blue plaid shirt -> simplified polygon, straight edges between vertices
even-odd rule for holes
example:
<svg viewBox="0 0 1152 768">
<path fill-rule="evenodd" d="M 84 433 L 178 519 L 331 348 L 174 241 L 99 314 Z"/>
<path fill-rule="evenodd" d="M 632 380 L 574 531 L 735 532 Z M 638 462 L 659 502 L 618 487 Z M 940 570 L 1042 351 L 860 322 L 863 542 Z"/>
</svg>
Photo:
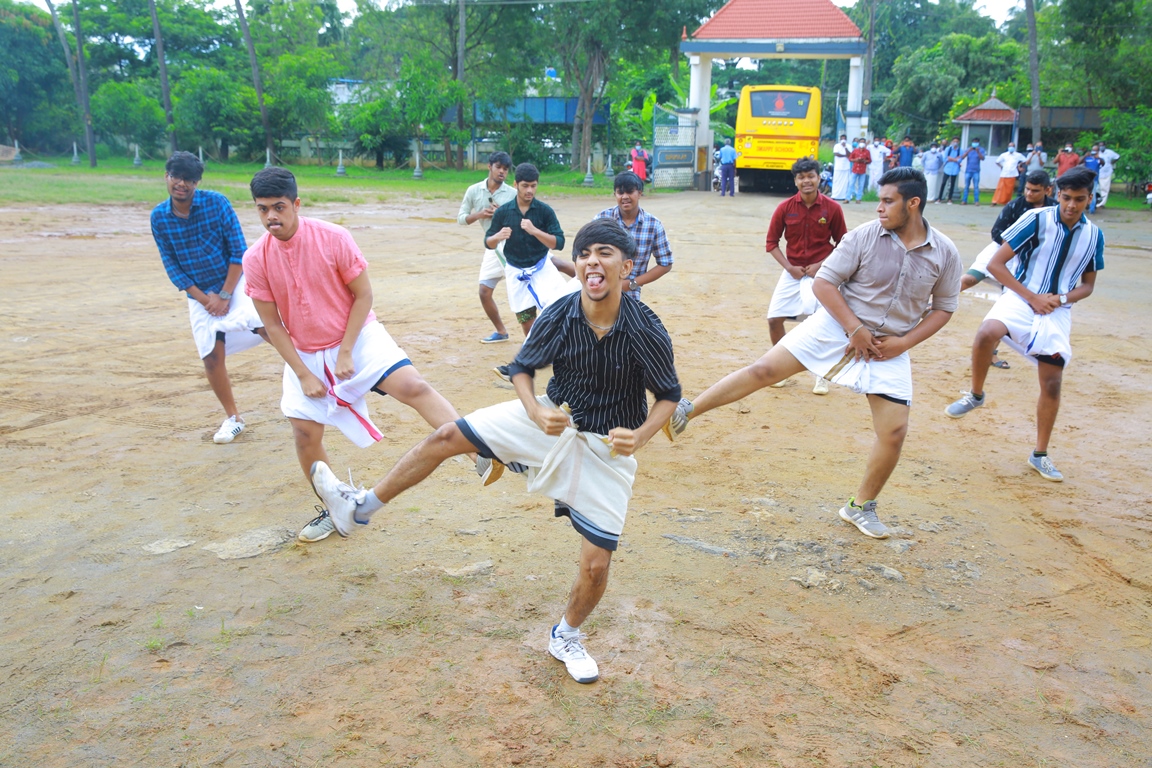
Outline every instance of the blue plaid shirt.
<svg viewBox="0 0 1152 768">
<path fill-rule="evenodd" d="M 635 279 L 647 271 L 650 259 L 654 256 L 658 265 L 670 267 L 673 263 L 672 252 L 661 222 L 640 208 L 633 224 L 629 226 L 622 220 L 618 206 L 601 211 L 595 218 L 616 220 L 631 234 L 637 244 L 637 252 L 629 279 Z M 638 300 L 641 292 L 639 288 L 635 291 L 625 292 Z"/>
<path fill-rule="evenodd" d="M 169 278 L 177 289 L 187 292 L 190 287 L 195 286 L 205 293 L 217 293 L 223 288 L 230 265 L 241 264 L 247 246 L 239 221 L 229 200 L 220 193 L 198 189 L 194 193 L 190 214 L 186 220 L 173 214 L 170 198 L 155 207 L 151 214 L 151 230 Z"/>
</svg>

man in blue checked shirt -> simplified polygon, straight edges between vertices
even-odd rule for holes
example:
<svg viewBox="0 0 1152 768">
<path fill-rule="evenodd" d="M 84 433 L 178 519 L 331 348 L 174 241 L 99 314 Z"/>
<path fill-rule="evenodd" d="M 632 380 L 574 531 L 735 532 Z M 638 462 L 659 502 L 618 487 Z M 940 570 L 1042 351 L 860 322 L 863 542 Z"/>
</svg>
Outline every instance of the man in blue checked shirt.
<svg viewBox="0 0 1152 768">
<path fill-rule="evenodd" d="M 203 175 L 203 164 L 191 153 L 181 151 L 173 154 L 165 165 L 169 198 L 154 208 L 151 215 L 151 229 L 168 276 L 177 289 L 186 292 L 193 337 L 210 385 L 225 411 L 226 418 L 213 438 L 216 444 L 230 443 L 246 426 L 237 409 L 225 361 L 226 355 L 254 346 L 267 337 L 253 303 L 244 290 L 242 259 L 247 246 L 240 224 L 229 200 L 219 193 L 196 189 Z"/>
<path fill-rule="evenodd" d="M 629 278 L 624 291 L 634 299 L 641 299 L 641 286 L 649 284 L 671 271 L 673 263 L 672 252 L 660 220 L 643 210 L 639 204 L 645 186 L 637 174 L 627 171 L 617 175 L 614 180 L 614 192 L 617 206 L 603 210 L 595 218 L 617 220 L 636 241 L 637 249 Z M 649 268 L 649 262 L 653 256 L 656 260 L 656 266 Z"/>
<path fill-rule="evenodd" d="M 1057 206 L 1030 209 L 1003 233 L 1003 242 L 988 264 L 987 272 L 1006 288 L 980 325 L 972 347 L 971 390 L 946 408 L 946 416 L 959 419 L 986 402 L 984 386 L 993 351 L 1001 339 L 1037 363 L 1040 391 L 1036 412 L 1037 432 L 1035 448 L 1027 463 L 1048 481 L 1061 482 L 1064 477 L 1048 456 L 1048 447 L 1059 407 L 1063 372 L 1071 358 L 1070 332 L 1072 306 L 1092 295 L 1098 272 L 1103 269 L 1104 235 L 1083 213 L 1089 205 L 1096 175 L 1084 167 L 1075 167 L 1057 178 Z"/>
</svg>

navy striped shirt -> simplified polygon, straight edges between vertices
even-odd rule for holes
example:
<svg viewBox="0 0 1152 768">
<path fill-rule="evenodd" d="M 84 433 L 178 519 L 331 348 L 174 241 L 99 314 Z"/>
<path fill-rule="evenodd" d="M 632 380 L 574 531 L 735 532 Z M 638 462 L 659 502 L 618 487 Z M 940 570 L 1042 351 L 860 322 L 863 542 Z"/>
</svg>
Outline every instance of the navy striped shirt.
<svg viewBox="0 0 1152 768">
<path fill-rule="evenodd" d="M 547 396 L 557 405 L 568 403 L 578 430 L 604 435 L 617 426 L 636 430 L 648 416 L 646 389 L 653 392 L 657 400 L 679 401 L 682 394 L 675 369 L 672 342 L 660 320 L 646 305 L 626 295 L 622 297 L 618 319 L 609 332 L 600 340 L 586 321 L 581 304 L 581 292 L 562 297 L 546 308 L 536 320 L 526 341 L 509 367 L 512 375 L 522 372 L 534 376 L 536 370 L 552 364 L 554 373 L 547 387 Z"/>
<path fill-rule="evenodd" d="M 220 193 L 197 189 L 194 193 L 190 213 L 187 219 L 175 215 L 171 209 L 171 197 L 155 207 L 151 214 L 151 230 L 169 278 L 178 290 L 186 291 L 194 285 L 206 293 L 217 293 L 223 288 L 230 265 L 241 264 L 247 246 L 239 221 L 229 200 Z"/>
<path fill-rule="evenodd" d="M 1039 294 L 1066 294 L 1078 284 L 1080 276 L 1085 272 L 1103 270 L 1104 235 L 1100 230 L 1084 216 L 1070 229 L 1061 221 L 1059 207 L 1050 207 L 1029 210 L 1013 225 L 1003 233 L 1004 242 L 1010 244 L 1017 260 L 1014 277 L 1032 292 Z"/>
</svg>

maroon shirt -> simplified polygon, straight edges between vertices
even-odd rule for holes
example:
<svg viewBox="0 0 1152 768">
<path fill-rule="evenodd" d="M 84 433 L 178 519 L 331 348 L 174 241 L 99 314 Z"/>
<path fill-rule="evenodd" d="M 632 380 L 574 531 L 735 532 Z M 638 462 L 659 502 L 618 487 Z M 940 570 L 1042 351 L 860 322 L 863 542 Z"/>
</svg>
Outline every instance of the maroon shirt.
<svg viewBox="0 0 1152 768">
<path fill-rule="evenodd" d="M 786 241 L 785 255 L 792 266 L 803 267 L 824 261 L 847 232 L 842 209 L 839 204 L 823 194 L 818 194 L 816 201 L 810 209 L 804 204 L 801 195 L 797 194 L 779 204 L 772 216 L 766 239 L 766 250 L 770 252 L 779 245 L 782 235 Z"/>
</svg>

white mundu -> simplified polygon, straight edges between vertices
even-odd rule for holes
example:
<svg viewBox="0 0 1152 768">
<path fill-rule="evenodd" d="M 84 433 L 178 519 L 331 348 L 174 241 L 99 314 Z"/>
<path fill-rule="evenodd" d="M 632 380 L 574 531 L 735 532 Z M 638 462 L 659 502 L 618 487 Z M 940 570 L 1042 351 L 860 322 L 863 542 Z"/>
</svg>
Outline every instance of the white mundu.
<svg viewBox="0 0 1152 768">
<path fill-rule="evenodd" d="M 797 317 L 811 315 L 815 312 L 819 305 L 813 290 L 814 278 L 806 276 L 796 279 L 787 272 L 783 271 L 772 295 L 767 315 L 768 319 Z"/>
<path fill-rule="evenodd" d="M 561 297 L 580 290 L 579 280 L 570 280 L 558 270 L 551 260 L 551 251 L 534 266 L 524 269 L 508 264 L 503 268 L 507 281 L 508 295 L 510 308 L 515 312 L 522 312 L 534 307 L 542 310 Z"/>
<path fill-rule="evenodd" d="M 229 304 L 229 312 L 223 316 L 212 316 L 204 306 L 192 298 L 188 299 L 189 315 L 193 338 L 201 360 L 212 353 L 215 347 L 218 332 L 224 334 L 225 356 L 257 346 L 263 340 L 255 330 L 264 328 L 252 301 L 245 291 L 245 279 L 243 274 L 233 289 Z"/>
</svg>

